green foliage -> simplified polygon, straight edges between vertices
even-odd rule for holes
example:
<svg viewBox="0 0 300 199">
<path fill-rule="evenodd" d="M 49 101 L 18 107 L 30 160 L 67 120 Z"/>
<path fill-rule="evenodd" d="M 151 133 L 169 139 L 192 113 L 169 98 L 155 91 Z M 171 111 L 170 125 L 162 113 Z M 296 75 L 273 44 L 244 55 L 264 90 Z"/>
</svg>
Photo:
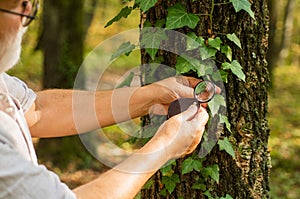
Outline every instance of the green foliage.
<svg viewBox="0 0 300 199">
<path fill-rule="evenodd" d="M 124 54 L 124 55 L 128 56 L 135 48 L 135 45 L 134 45 L 129 42 L 126 42 L 122 44 L 121 45 L 116 52 L 112 55 L 111 60 L 113 60 L 119 57 Z"/>
<path fill-rule="evenodd" d="M 224 150 L 235 159 L 235 153 L 231 143 L 230 142 L 226 136 L 223 140 L 219 139 L 221 140 L 218 140 L 218 143 L 220 151 Z"/>
<path fill-rule="evenodd" d="M 200 172 L 200 171 L 202 167 L 202 162 L 198 159 L 194 159 L 191 157 L 189 157 L 189 158 L 185 160 L 182 164 L 182 173 L 183 175 L 187 173 L 189 173 L 194 170 Z"/>
<path fill-rule="evenodd" d="M 162 41 L 167 39 L 166 33 L 161 29 L 157 29 L 147 28 L 144 31 L 143 29 L 142 36 L 143 34 L 141 41 L 141 47 L 146 48 L 146 52 L 151 56 L 152 60 L 154 60 L 159 48 Z"/>
<path fill-rule="evenodd" d="M 186 8 L 181 4 L 177 3 L 172 7 L 168 8 L 168 14 L 166 22 L 166 28 L 169 29 L 174 29 L 181 28 L 186 26 L 192 29 L 194 29 L 197 25 L 199 21 L 200 20 L 198 16 L 194 14 L 188 13 L 187 12 Z"/>
<path fill-rule="evenodd" d="M 233 5 L 235 9 L 236 12 L 238 12 L 242 10 L 245 10 L 254 20 L 255 18 L 254 13 L 251 9 L 251 3 L 247 0 L 229 0 Z"/>
<path fill-rule="evenodd" d="M 228 194 L 227 193 L 225 197 L 221 197 L 220 199 L 234 199 Z"/>
<path fill-rule="evenodd" d="M 129 87 L 133 79 L 135 74 L 133 73 L 135 72 L 130 72 L 130 73 L 119 85 L 115 88 Z"/>
<path fill-rule="evenodd" d="M 245 82 L 245 77 L 246 79 L 245 75 L 242 70 L 242 66 L 240 64 L 237 60 L 234 60 L 230 63 L 226 62 L 222 64 L 222 66 L 224 70 L 229 69 L 233 72 L 232 73 L 236 75 L 237 77 Z"/>
<path fill-rule="evenodd" d="M 213 164 L 215 165 L 208 166 L 202 169 L 204 170 L 201 170 L 201 173 L 204 177 L 205 178 L 211 177 L 215 182 L 219 183 L 219 166 L 217 164 Z"/>
<path fill-rule="evenodd" d="M 175 188 L 177 183 L 180 183 L 179 175 L 177 174 L 175 174 L 171 176 L 163 176 L 162 178 L 162 182 L 165 186 L 165 187 L 170 194 L 174 191 Z"/>
<path fill-rule="evenodd" d="M 231 33 L 233 34 L 228 34 L 226 35 L 229 40 L 233 42 L 240 48 L 242 48 L 241 45 L 240 39 L 237 37 L 235 33 Z"/>
<path fill-rule="evenodd" d="M 131 13 L 133 9 L 134 8 L 130 7 L 126 6 L 127 7 L 122 8 L 120 12 L 112 19 L 104 26 L 107 27 L 113 24 L 113 23 L 118 21 L 123 18 L 127 18 Z"/>
<path fill-rule="evenodd" d="M 208 102 L 209 109 L 211 113 L 212 116 L 214 116 L 218 113 L 220 106 L 226 106 L 226 102 L 225 101 L 224 96 L 217 94 L 212 99 L 212 100 Z"/>
<path fill-rule="evenodd" d="M 158 0 L 139 0 L 137 1 L 136 2 L 136 3 L 140 3 L 140 7 L 141 11 L 146 12 L 156 4 Z"/>
</svg>

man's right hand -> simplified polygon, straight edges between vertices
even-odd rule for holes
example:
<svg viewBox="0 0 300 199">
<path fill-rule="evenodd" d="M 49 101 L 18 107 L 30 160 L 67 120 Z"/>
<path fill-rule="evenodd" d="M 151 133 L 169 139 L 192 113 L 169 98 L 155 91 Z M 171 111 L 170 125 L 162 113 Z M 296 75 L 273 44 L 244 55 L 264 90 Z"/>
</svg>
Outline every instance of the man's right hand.
<svg viewBox="0 0 300 199">
<path fill-rule="evenodd" d="M 166 153 L 169 159 L 177 158 L 185 155 L 189 154 L 196 149 L 202 138 L 203 133 L 205 128 L 205 126 L 208 120 L 208 114 L 206 110 L 202 107 L 198 109 L 196 105 L 192 105 L 189 109 L 180 114 L 177 115 L 171 118 L 167 121 L 161 126 L 156 134 L 150 142 L 157 140 L 160 144 L 160 149 L 165 150 Z"/>
</svg>

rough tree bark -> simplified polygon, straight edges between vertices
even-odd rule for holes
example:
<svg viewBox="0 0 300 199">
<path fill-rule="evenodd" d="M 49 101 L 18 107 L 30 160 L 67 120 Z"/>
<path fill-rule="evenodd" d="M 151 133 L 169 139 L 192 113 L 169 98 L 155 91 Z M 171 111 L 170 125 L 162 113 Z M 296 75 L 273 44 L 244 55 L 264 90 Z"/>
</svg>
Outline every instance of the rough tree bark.
<svg viewBox="0 0 300 199">
<path fill-rule="evenodd" d="M 234 159 L 224 152 L 218 150 L 218 146 L 215 146 L 211 153 L 207 157 L 205 164 L 218 164 L 220 169 L 220 182 L 217 184 L 212 182 L 208 184 L 209 190 L 212 195 L 221 197 L 229 194 L 234 198 L 269 198 L 269 187 L 270 155 L 268 151 L 268 144 L 269 132 L 268 123 L 266 118 L 268 101 L 267 100 L 267 93 L 269 81 L 266 58 L 266 54 L 268 45 L 268 12 L 266 0 L 259 0 L 255 1 L 251 1 L 253 10 L 256 18 L 256 23 L 244 10 L 236 14 L 232 4 L 226 4 L 215 7 L 213 18 L 213 24 L 210 24 L 209 18 L 205 16 L 201 17 L 199 24 L 194 30 L 198 35 L 210 37 L 216 34 L 226 41 L 226 38 L 219 33 L 234 33 L 240 38 L 242 45 L 242 50 L 232 44 L 234 58 L 240 62 L 246 75 L 246 82 L 239 81 L 234 75 L 229 75 L 228 82 L 225 86 L 226 87 L 227 107 L 228 116 L 231 126 L 232 134 L 224 130 L 223 134 L 230 135 L 230 140 L 235 147 L 236 159 Z M 148 20 L 154 25 L 156 21 L 166 18 L 167 8 L 179 2 L 186 6 L 189 12 L 194 13 L 209 13 L 212 1 L 208 0 L 184 1 L 186 0 L 168 0 L 166 1 L 159 1 L 146 15 L 142 15 L 143 21 Z M 165 198 L 185 198 L 187 199 L 198 198 L 205 198 L 204 193 L 191 187 L 197 178 L 197 173 L 182 175 L 180 173 L 182 160 L 178 160 L 176 172 L 180 177 L 180 182 L 173 193 Z M 153 178 L 154 183 L 150 189 L 144 189 L 141 194 L 142 198 L 164 198 L 158 193 L 163 189 L 162 176 L 159 171 Z M 162 55 L 164 59 L 164 64 L 174 67 L 176 55 L 166 53 Z M 142 50 L 142 62 L 147 64 L 149 57 Z M 179 30 L 184 33 L 188 33 L 190 31 L 187 27 Z M 221 3 L 228 2 L 221 0 L 214 3 Z"/>
</svg>

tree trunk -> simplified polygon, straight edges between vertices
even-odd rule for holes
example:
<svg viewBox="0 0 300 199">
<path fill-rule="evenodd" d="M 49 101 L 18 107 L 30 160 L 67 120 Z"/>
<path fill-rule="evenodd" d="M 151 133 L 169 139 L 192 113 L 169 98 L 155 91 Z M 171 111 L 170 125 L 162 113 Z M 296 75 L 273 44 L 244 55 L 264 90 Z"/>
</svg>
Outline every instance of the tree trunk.
<svg viewBox="0 0 300 199">
<path fill-rule="evenodd" d="M 212 181 L 205 181 L 207 189 L 213 197 L 225 197 L 226 193 L 235 198 L 269 198 L 269 187 L 270 155 L 268 151 L 268 144 L 269 132 L 268 123 L 266 119 L 267 109 L 267 93 L 269 81 L 266 58 L 266 54 L 268 45 L 268 16 L 267 1 L 263 0 L 252 1 L 252 10 L 255 12 L 256 22 L 244 11 L 236 13 L 232 4 L 224 4 L 216 6 L 213 15 L 212 25 L 208 16 L 201 16 L 197 27 L 192 31 L 199 35 L 207 37 L 220 36 L 222 40 L 226 40 L 223 33 L 234 33 L 240 38 L 242 46 L 242 50 L 236 46 L 231 45 L 234 58 L 243 66 L 243 70 L 246 75 L 246 82 L 239 81 L 234 75 L 229 75 L 226 86 L 227 109 L 229 121 L 231 124 L 231 135 L 226 129 L 222 134 L 228 136 L 235 148 L 236 160 L 223 151 L 220 151 L 217 144 L 206 158 L 202 165 L 207 165 L 218 164 L 220 171 L 220 180 L 218 184 Z M 163 197 L 161 193 L 164 187 L 162 180 L 162 173 L 158 172 L 152 179 L 154 183 L 149 189 L 142 189 L 141 198 L 184 198 L 188 199 L 197 198 L 206 198 L 207 192 L 192 188 L 193 184 L 201 177 L 199 173 L 195 172 L 183 175 L 181 173 L 183 159 L 179 159 L 174 169 L 180 179 L 180 183 L 176 185 L 175 191 Z M 147 19 L 153 26 L 158 20 L 166 18 L 167 8 L 173 5 L 177 2 L 180 2 L 187 7 L 188 12 L 193 13 L 210 13 L 212 0 L 197 1 L 169 0 L 167 1 L 160 1 L 144 15 L 142 15 L 142 23 Z M 176 56 L 167 53 L 161 54 L 164 59 L 164 64 L 174 67 L 176 60 Z M 149 57 L 142 49 L 142 63 L 149 63 Z M 186 34 L 191 30 L 183 27 L 180 31 Z M 217 60 L 224 60 L 220 55 Z"/>
</svg>

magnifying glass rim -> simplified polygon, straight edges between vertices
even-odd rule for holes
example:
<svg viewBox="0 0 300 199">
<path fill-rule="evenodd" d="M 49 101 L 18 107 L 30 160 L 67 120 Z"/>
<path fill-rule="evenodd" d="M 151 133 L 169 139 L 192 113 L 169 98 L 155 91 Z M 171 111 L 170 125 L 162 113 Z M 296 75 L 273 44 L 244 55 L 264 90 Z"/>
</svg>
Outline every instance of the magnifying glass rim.
<svg viewBox="0 0 300 199">
<path fill-rule="evenodd" d="M 194 91 L 194 98 L 200 103 L 207 103 L 208 102 L 214 97 L 215 93 L 215 85 L 210 81 L 206 81 L 204 80 L 200 82 L 195 86 Z M 208 82 L 207 83 L 212 85 L 213 89 L 213 94 L 208 98 L 210 99 L 204 100 L 198 100 L 198 98 L 196 96 L 196 92 L 195 91 L 198 85 L 204 82 Z"/>
</svg>

